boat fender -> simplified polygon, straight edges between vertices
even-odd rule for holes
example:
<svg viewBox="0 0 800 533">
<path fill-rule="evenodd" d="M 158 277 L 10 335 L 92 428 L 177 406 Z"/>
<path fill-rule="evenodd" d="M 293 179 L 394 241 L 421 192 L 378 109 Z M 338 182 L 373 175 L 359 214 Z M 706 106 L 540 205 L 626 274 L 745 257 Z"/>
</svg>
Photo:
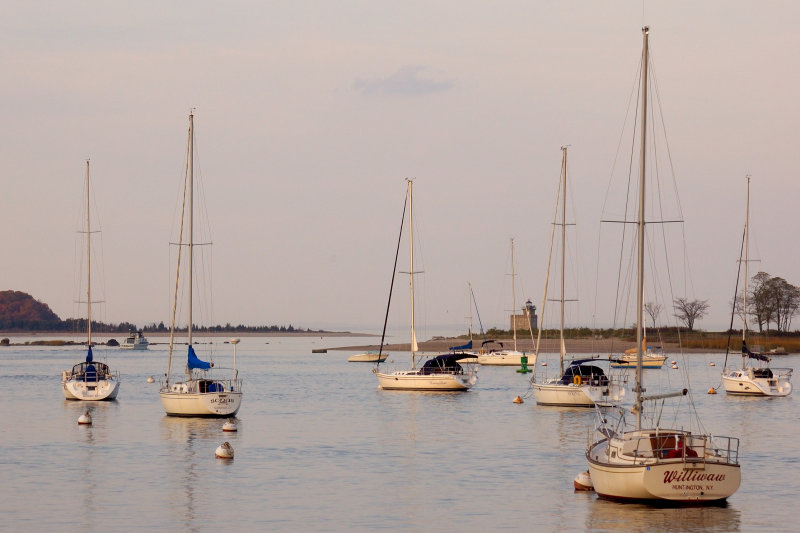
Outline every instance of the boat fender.
<svg viewBox="0 0 800 533">
<path fill-rule="evenodd" d="M 582 383 L 582 379 L 580 375 L 574 375 L 573 378 L 573 383 L 576 385 L 580 386 Z"/>
</svg>

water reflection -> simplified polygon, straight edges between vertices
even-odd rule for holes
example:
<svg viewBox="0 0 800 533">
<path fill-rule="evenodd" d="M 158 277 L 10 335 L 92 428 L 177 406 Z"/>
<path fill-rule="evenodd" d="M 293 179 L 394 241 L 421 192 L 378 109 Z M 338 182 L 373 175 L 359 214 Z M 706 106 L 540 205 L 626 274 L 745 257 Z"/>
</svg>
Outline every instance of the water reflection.
<svg viewBox="0 0 800 533">
<path fill-rule="evenodd" d="M 741 530 L 740 511 L 729 506 L 695 507 L 655 507 L 647 505 L 627 503 L 619 503 L 596 498 L 591 506 L 584 525 L 586 530 L 603 531 L 647 532 L 654 531 L 670 531 L 735 532 Z"/>
<path fill-rule="evenodd" d="M 226 419 L 206 418 L 184 418 L 163 416 L 160 422 L 161 436 L 167 448 L 167 464 L 171 465 L 166 473 L 168 480 L 179 480 L 179 484 L 173 490 L 176 496 L 171 502 L 174 521 L 179 523 L 184 531 L 199 531 L 205 528 L 208 510 L 205 503 L 213 489 L 213 471 L 210 466 L 215 463 L 214 450 L 225 440 L 234 440 L 236 433 L 224 434 L 221 428 Z M 231 461 L 223 461 L 231 465 Z"/>
</svg>

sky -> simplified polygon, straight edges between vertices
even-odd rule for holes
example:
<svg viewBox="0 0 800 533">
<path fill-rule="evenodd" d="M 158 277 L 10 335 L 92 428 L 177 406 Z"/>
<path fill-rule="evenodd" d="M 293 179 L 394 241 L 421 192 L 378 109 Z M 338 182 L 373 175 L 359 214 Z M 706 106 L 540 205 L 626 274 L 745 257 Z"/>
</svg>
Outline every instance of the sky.
<svg viewBox="0 0 800 533">
<path fill-rule="evenodd" d="M 383 322 L 407 179 L 413 178 L 420 295 L 417 312 L 425 336 L 467 329 L 467 283 L 471 283 L 484 327 L 505 327 L 511 306 L 509 238 L 515 238 L 517 308 L 528 297 L 540 307 L 563 147 L 567 145 L 574 280 L 567 323 L 606 326 L 613 322 L 614 275 L 596 267 L 614 262 L 599 258 L 599 230 L 641 53 L 641 26 L 648 25 L 670 158 L 680 199 L 691 283 L 675 295 L 709 300 L 710 312 L 697 326 L 707 329 L 727 328 L 744 216 L 745 174 L 751 175 L 751 245 L 756 267 L 800 285 L 797 200 L 800 196 L 796 52 L 800 47 L 800 5 L 789 1 L 617 1 L 453 1 L 143 2 L 5 2 L 0 23 L 0 217 L 3 227 L 0 289 L 22 290 L 45 302 L 63 318 L 83 314 L 75 302 L 85 160 L 91 159 L 92 192 L 102 233 L 102 319 L 142 324 L 170 319 L 175 256 L 170 251 L 183 175 L 189 109 L 194 109 L 198 159 L 213 247 L 213 321 L 378 332 Z M 399 275 L 390 320 L 398 327 L 408 323 L 407 276 Z"/>
</svg>

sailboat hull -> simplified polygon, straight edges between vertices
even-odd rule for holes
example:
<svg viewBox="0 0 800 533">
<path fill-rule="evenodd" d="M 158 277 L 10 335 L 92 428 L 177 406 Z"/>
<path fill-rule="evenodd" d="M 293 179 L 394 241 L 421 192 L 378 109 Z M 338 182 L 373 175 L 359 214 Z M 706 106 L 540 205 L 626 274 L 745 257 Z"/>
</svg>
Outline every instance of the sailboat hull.
<svg viewBox="0 0 800 533">
<path fill-rule="evenodd" d="M 790 379 L 780 377 L 764 378 L 751 377 L 750 372 L 739 370 L 722 375 L 722 382 L 726 393 L 734 395 L 747 396 L 776 396 L 781 397 L 790 395 L 793 388 Z"/>
<path fill-rule="evenodd" d="M 431 374 L 425 375 L 417 373 L 414 371 L 399 371 L 391 373 L 376 373 L 379 383 L 379 388 L 386 390 L 432 391 L 465 391 L 472 387 L 477 381 L 477 376 L 473 374 Z"/>
<path fill-rule="evenodd" d="M 62 386 L 65 399 L 70 400 L 95 401 L 114 400 L 118 394 L 120 383 L 119 381 L 107 379 L 94 382 L 89 382 L 72 380 L 62 381 Z"/>
<path fill-rule="evenodd" d="M 610 402 L 619 400 L 619 393 L 614 397 L 615 392 L 608 386 L 598 386 L 555 383 L 532 384 L 535 399 L 538 405 L 578 407 L 593 407 L 597 403 L 602 405 Z"/>
<path fill-rule="evenodd" d="M 479 355 L 477 359 L 479 364 L 489 366 L 521 366 L 521 359 L 524 354 L 520 352 L 510 350 L 506 351 L 492 352 L 487 354 Z"/>
<path fill-rule="evenodd" d="M 238 411 L 241 404 L 242 392 L 185 393 L 181 392 L 167 392 L 161 391 L 160 395 L 163 406 L 168 416 L 185 417 L 216 417 L 220 418 L 234 416 Z"/>
<path fill-rule="evenodd" d="M 607 499 L 626 501 L 638 501 L 693 504 L 710 504 L 723 501 L 737 491 L 741 481 L 741 471 L 738 463 L 730 460 L 731 450 L 721 450 L 701 444 L 693 447 L 699 449 L 697 456 L 677 456 L 669 459 L 665 449 L 660 453 L 655 453 L 645 445 L 655 438 L 670 439 L 670 432 L 661 430 L 657 431 L 629 434 L 625 434 L 622 438 L 604 439 L 590 446 L 586 454 L 591 478 L 598 496 Z M 673 439 L 680 432 L 673 432 Z"/>
</svg>

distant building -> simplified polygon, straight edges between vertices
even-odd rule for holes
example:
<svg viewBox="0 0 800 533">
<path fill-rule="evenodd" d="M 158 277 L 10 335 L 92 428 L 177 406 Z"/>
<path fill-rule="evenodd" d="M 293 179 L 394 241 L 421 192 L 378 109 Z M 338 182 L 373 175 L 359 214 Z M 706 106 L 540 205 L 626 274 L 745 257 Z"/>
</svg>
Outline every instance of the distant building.
<svg viewBox="0 0 800 533">
<path fill-rule="evenodd" d="M 538 327 L 538 317 L 536 314 L 536 306 L 529 300 L 527 300 L 523 309 L 523 314 L 513 314 L 510 318 L 510 328 L 519 331 L 535 331 Z"/>
</svg>

